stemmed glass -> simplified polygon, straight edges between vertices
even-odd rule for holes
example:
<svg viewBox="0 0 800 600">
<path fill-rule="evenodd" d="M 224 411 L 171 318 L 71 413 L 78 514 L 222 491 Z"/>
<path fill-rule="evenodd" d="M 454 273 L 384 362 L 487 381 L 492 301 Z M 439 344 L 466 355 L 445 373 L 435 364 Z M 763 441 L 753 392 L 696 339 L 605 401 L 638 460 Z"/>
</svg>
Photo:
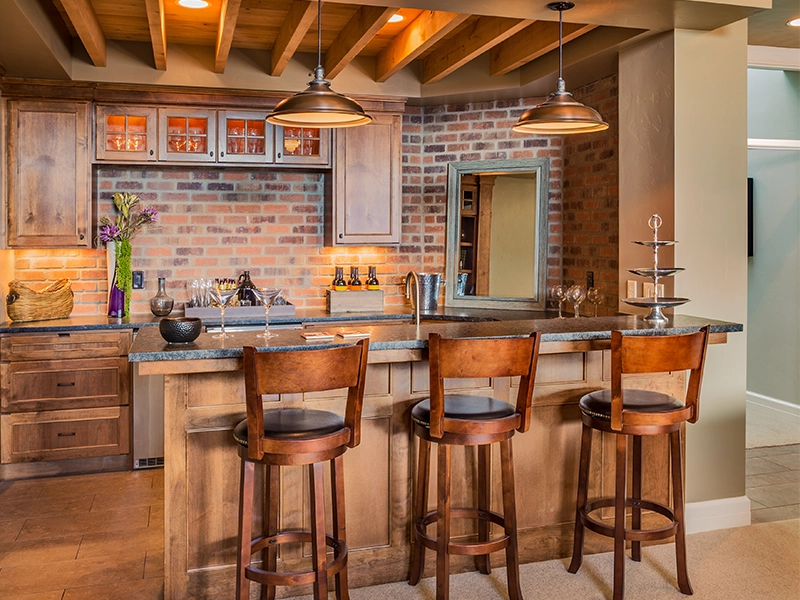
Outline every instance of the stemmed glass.
<svg viewBox="0 0 800 600">
<path fill-rule="evenodd" d="M 269 314 L 271 306 L 280 295 L 282 290 L 278 288 L 257 287 L 252 289 L 253 292 L 265 308 L 265 328 L 264 332 L 257 335 L 257 337 L 268 339 L 276 335 L 269 332 Z"/>
<path fill-rule="evenodd" d="M 217 281 L 207 289 L 211 297 L 218 305 L 220 309 L 221 319 L 221 333 L 211 336 L 215 338 L 228 338 L 233 337 L 233 334 L 225 333 L 225 310 L 234 296 L 239 292 L 238 288 L 226 289 L 222 289 Z"/>
<path fill-rule="evenodd" d="M 594 306 L 594 317 L 598 317 L 598 304 L 602 303 L 603 297 L 602 292 L 598 288 L 592 287 L 587 291 L 587 298 Z"/>
<path fill-rule="evenodd" d="M 580 285 L 572 285 L 567 292 L 567 300 L 573 304 L 574 310 L 574 317 L 577 318 L 580 316 L 579 308 L 581 303 L 586 299 L 586 289 Z"/>
<path fill-rule="evenodd" d="M 562 314 L 562 309 L 563 303 L 567 297 L 567 286 L 561 285 L 556 285 L 551 290 L 551 295 L 552 299 L 558 302 L 558 318 L 561 319 L 565 318 Z"/>
</svg>

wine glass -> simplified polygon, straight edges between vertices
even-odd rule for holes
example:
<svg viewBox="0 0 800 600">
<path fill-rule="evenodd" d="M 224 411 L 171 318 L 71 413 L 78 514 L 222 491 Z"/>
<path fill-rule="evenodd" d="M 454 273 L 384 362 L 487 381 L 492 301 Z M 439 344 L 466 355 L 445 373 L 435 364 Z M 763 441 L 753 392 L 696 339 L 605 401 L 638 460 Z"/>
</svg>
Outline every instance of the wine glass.
<svg viewBox="0 0 800 600">
<path fill-rule="evenodd" d="M 598 288 L 592 287 L 587 291 L 587 298 L 594 306 L 594 317 L 598 317 L 598 305 L 602 303 L 603 297 L 602 292 Z"/>
<path fill-rule="evenodd" d="M 580 305 L 586 298 L 586 289 L 580 285 L 572 285 L 567 292 L 567 300 L 573 304 L 574 310 L 574 317 L 577 318 L 580 316 L 579 309 Z"/>
<path fill-rule="evenodd" d="M 567 286 L 561 285 L 556 285 L 551 290 L 551 295 L 552 299 L 558 302 L 558 318 L 563 320 L 562 309 L 563 303 L 567 297 Z"/>
<path fill-rule="evenodd" d="M 257 335 L 257 337 L 268 339 L 275 336 L 275 334 L 269 332 L 269 315 L 270 309 L 274 302 L 281 294 L 282 290 L 278 288 L 260 287 L 250 288 L 265 308 L 265 328 L 264 332 Z"/>
<path fill-rule="evenodd" d="M 221 332 L 211 337 L 216 338 L 228 338 L 233 337 L 233 334 L 225 333 L 225 322 L 224 318 L 225 314 L 225 310 L 234 296 L 238 293 L 238 288 L 225 289 L 220 286 L 219 282 L 216 282 L 207 289 L 211 297 L 218 305 L 220 309 L 221 319 Z"/>
</svg>

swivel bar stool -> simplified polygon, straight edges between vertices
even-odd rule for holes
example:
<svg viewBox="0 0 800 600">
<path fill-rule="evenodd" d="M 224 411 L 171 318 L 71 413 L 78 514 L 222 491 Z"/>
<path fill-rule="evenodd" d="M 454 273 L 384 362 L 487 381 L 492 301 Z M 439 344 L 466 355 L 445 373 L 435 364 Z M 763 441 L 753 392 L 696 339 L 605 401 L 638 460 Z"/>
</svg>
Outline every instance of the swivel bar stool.
<svg viewBox="0 0 800 600">
<path fill-rule="evenodd" d="M 699 415 L 699 396 L 710 327 L 706 326 L 696 333 L 673 336 L 624 336 L 618 331 L 612 332 L 611 390 L 599 390 L 583 396 L 579 403 L 582 414 L 582 431 L 573 556 L 568 571 L 575 574 L 582 564 L 584 528 L 614 539 L 614 569 L 613 600 L 622 600 L 624 596 L 625 540 L 632 541 L 632 560 L 641 561 L 641 542 L 675 537 L 678 581 L 680 592 L 692 595 L 687 569 L 685 537 L 681 426 L 685 422 L 695 423 Z M 656 502 L 642 499 L 642 436 L 669 434 L 673 496 L 671 508 Z M 615 496 L 587 502 L 589 472 L 593 429 L 616 435 Z M 691 370 L 685 401 L 657 392 L 622 388 L 622 374 L 669 372 Z M 667 526 L 651 529 L 642 529 L 642 509 L 653 511 L 669 519 Z M 614 507 L 614 526 L 607 525 L 592 517 L 592 512 L 605 507 Z M 627 472 L 628 436 L 633 437 L 631 497 L 627 496 Z M 632 508 L 632 528 L 626 528 L 626 507 Z"/>
<path fill-rule="evenodd" d="M 492 339 L 442 339 L 440 334 L 429 335 L 430 398 L 415 405 L 411 414 L 419 444 L 417 483 L 414 499 L 414 532 L 409 583 L 415 586 L 423 573 L 426 547 L 436 551 L 436 599 L 445 600 L 449 597 L 449 560 L 451 554 L 474 555 L 480 572 L 490 573 L 489 553 L 505 549 L 506 555 L 508 588 L 511 600 L 522 600 L 519 578 L 514 479 L 511 439 L 515 431 L 524 432 L 529 429 L 532 398 L 539 346 L 538 332 L 526 338 Z M 451 446 L 478 446 L 478 508 L 451 508 L 450 488 L 451 474 Z M 515 405 L 490 397 L 444 394 L 444 379 L 522 376 Z M 491 446 L 499 442 L 501 453 L 503 515 L 490 510 L 490 480 Z M 478 519 L 478 542 L 454 542 L 450 540 L 451 518 Z M 438 444 L 437 509 L 427 512 L 431 442 Z M 504 535 L 490 540 L 491 522 L 503 527 Z M 429 535 L 426 528 L 436 522 L 436 538 Z"/>
<path fill-rule="evenodd" d="M 266 586 L 261 595 L 271 600 L 275 598 L 275 586 L 313 585 L 314 600 L 328 600 L 328 575 L 335 575 L 337 600 L 348 600 L 343 467 L 343 455 L 346 449 L 356 447 L 360 441 L 360 426 L 369 340 L 361 340 L 354 345 L 333 348 L 292 351 L 259 351 L 251 346 L 243 348 L 247 417 L 233 430 L 241 459 L 241 476 L 236 600 L 249 600 L 250 580 Z M 311 531 L 278 531 L 279 470 L 281 465 L 308 465 L 311 514 Z M 305 393 L 349 388 L 344 417 L 327 411 L 295 409 L 263 411 L 262 395 Z M 293 542 L 312 542 L 312 570 L 297 572 L 277 572 L 277 545 Z M 257 462 L 266 468 L 264 535 L 253 540 L 254 467 Z M 323 464 L 331 461 L 332 535 L 326 535 Z M 265 569 L 251 565 L 252 554 L 265 550 Z M 327 563 L 326 546 L 333 547 L 334 559 Z"/>
</svg>

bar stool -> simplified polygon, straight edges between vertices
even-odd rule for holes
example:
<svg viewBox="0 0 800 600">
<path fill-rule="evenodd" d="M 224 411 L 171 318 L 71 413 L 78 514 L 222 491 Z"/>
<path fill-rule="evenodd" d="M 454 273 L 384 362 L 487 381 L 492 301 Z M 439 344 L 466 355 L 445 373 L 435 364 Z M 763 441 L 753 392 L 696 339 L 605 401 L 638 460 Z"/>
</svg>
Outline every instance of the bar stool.
<svg viewBox="0 0 800 600">
<path fill-rule="evenodd" d="M 360 426 L 369 340 L 361 340 L 354 345 L 333 348 L 290 351 L 260 352 L 254 347 L 243 347 L 247 418 L 236 426 L 234 433 L 241 459 L 241 475 L 236 600 L 249 600 L 250 580 L 266 586 L 261 595 L 271 600 L 275 598 L 275 586 L 313 585 L 314 600 L 328 600 L 328 575 L 335 575 L 337 600 L 348 599 L 343 468 L 343 452 L 360 444 Z M 278 532 L 279 470 L 281 465 L 308 465 L 312 530 Z M 291 394 L 346 388 L 348 393 L 344 417 L 327 411 L 295 409 L 264 411 L 262 401 L 263 394 Z M 277 545 L 293 542 L 312 542 L 312 570 L 296 572 L 277 572 Z M 266 469 L 264 535 L 253 540 L 254 467 L 257 462 Z M 331 462 L 332 516 L 332 535 L 326 535 L 323 464 L 326 460 Z M 265 549 L 266 569 L 251 566 L 252 555 Z M 326 546 L 334 548 L 334 559 L 327 563 Z"/>
<path fill-rule="evenodd" d="M 434 333 L 429 335 L 430 397 L 414 406 L 411 412 L 415 435 L 419 437 L 418 469 L 414 503 L 415 521 L 409 584 L 416 585 L 423 573 L 426 547 L 436 551 L 436 599 L 445 600 L 449 597 L 449 558 L 451 554 L 474 555 L 480 572 L 490 574 L 489 553 L 505 549 L 510 600 L 522 600 L 519 577 L 514 480 L 511 439 L 515 431 L 524 432 L 529 429 L 532 397 L 539 347 L 539 335 L 535 332 L 526 338 L 492 339 L 445 339 Z M 451 508 L 450 488 L 451 474 L 451 446 L 478 446 L 478 496 L 476 508 Z M 491 397 L 444 394 L 444 379 L 521 376 L 516 406 Z M 499 442 L 501 453 L 503 515 L 490 510 L 490 480 L 491 446 Z M 478 519 L 478 542 L 457 542 L 450 541 L 450 518 Z M 431 442 L 438 444 L 437 510 L 427 512 Z M 504 535 L 490 540 L 491 522 L 503 527 Z M 436 538 L 427 533 L 427 527 L 436 522 Z"/>
<path fill-rule="evenodd" d="M 575 574 L 581 566 L 583 554 L 584 528 L 614 539 L 614 600 L 622 600 L 624 596 L 625 540 L 632 541 L 632 560 L 641 561 L 641 542 L 675 537 L 678 580 L 680 591 L 685 594 L 693 594 L 688 577 L 685 538 L 681 427 L 684 422 L 696 423 L 699 415 L 699 397 L 710 326 L 705 326 L 697 333 L 659 337 L 624 336 L 618 331 L 612 332 L 612 369 L 611 390 L 599 390 L 583 396 L 579 403 L 582 413 L 582 430 L 573 555 L 568 571 Z M 672 509 L 658 502 L 642 499 L 642 436 L 669 434 L 673 494 Z M 616 439 L 615 496 L 587 502 L 589 473 L 593 429 L 614 434 Z M 622 389 L 622 374 L 649 373 L 691 370 L 684 402 L 666 394 L 646 390 Z M 667 525 L 652 529 L 641 529 L 642 509 L 653 511 L 662 515 L 671 521 Z M 592 512 L 605 507 L 614 507 L 614 526 L 607 525 L 592 517 Z M 632 466 L 631 497 L 627 496 L 627 460 L 628 436 L 632 437 Z M 632 528 L 626 528 L 626 507 L 632 508 Z"/>
</svg>

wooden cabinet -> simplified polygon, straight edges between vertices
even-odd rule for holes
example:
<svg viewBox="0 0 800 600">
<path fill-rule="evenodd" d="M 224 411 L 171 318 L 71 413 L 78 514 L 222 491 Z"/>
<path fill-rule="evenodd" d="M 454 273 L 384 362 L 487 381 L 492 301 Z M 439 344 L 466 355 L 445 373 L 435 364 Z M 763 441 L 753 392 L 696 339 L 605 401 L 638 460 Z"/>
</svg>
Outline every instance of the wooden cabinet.
<svg viewBox="0 0 800 600">
<path fill-rule="evenodd" d="M 89 156 L 89 104 L 81 102 L 61 102 L 9 101 L 8 109 L 8 247 L 89 247 L 91 243 L 91 172 Z"/>
<path fill-rule="evenodd" d="M 331 129 L 291 127 L 275 127 L 275 162 L 281 164 L 290 164 L 324 166 L 330 166 L 330 150 L 332 134 Z"/>
<path fill-rule="evenodd" d="M 380 245 L 399 244 L 401 237 L 401 190 L 402 168 L 401 145 L 401 114 L 376 114 L 372 123 L 364 126 L 344 129 L 337 132 L 335 150 L 335 160 L 329 189 L 326 194 L 325 245 Z"/>
<path fill-rule="evenodd" d="M 214 162 L 216 158 L 216 111 L 212 110 L 159 108 L 158 112 L 159 116 L 159 160 L 164 161 L 189 162 Z"/>
<path fill-rule="evenodd" d="M 267 112 L 218 111 L 219 130 L 218 132 L 219 146 L 218 162 L 269 164 L 274 162 L 274 127 L 266 121 Z"/>
<path fill-rule="evenodd" d="M 101 331 L 97 332 L 69 332 L 30 334 L 8 334 L 0 337 L 0 464 L 7 465 L 67 459 L 93 459 L 118 456 L 124 460 L 116 465 L 125 467 L 130 449 L 130 366 L 126 358 L 133 334 L 129 331 Z M 92 462 L 78 465 L 79 470 L 93 470 Z"/>
<path fill-rule="evenodd" d="M 118 106 L 98 105 L 96 109 L 96 160 L 151 161 L 157 160 L 157 111 L 154 107 L 122 105 Z"/>
</svg>

